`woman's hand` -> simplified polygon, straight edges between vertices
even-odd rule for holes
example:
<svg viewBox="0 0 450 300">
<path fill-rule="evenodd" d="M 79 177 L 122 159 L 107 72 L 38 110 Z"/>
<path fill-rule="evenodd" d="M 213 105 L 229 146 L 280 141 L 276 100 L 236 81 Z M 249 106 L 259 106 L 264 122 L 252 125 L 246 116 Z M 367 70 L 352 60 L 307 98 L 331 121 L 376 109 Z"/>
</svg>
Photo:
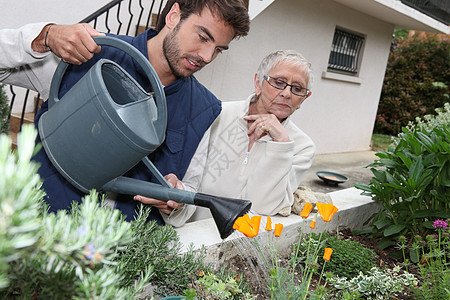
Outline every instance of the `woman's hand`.
<svg viewBox="0 0 450 300">
<path fill-rule="evenodd" d="M 152 198 L 144 197 L 145 196 L 135 195 L 134 200 L 142 202 L 142 203 L 151 205 L 156 208 L 157 208 L 163 213 L 169 215 L 175 210 L 176 210 L 184 205 L 183 203 L 179 203 L 172 200 L 165 201 Z M 164 176 L 167 181 L 172 187 L 184 190 L 184 188 L 181 182 L 175 174 L 171 173 L 165 176 Z"/>
<path fill-rule="evenodd" d="M 276 116 L 272 114 L 254 114 L 243 117 L 247 121 L 251 124 L 248 129 L 248 136 L 254 135 L 255 141 L 259 139 L 263 136 L 267 134 L 271 137 L 273 141 L 278 142 L 289 142 L 290 139 L 285 129 L 280 122 Z"/>
</svg>

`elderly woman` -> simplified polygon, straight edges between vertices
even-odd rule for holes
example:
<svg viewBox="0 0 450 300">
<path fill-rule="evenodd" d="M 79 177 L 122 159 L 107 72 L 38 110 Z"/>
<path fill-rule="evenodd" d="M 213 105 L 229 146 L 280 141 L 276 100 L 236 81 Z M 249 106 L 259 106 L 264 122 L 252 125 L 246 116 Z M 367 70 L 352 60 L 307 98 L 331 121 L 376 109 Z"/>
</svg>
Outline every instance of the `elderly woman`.
<svg viewBox="0 0 450 300">
<path fill-rule="evenodd" d="M 309 62 L 299 53 L 294 51 L 275 51 L 263 59 L 254 78 L 255 92 L 247 100 L 223 103 L 223 109 L 221 114 L 212 125 L 206 166 L 200 188 L 201 192 L 225 197 L 246 199 L 252 201 L 252 211 L 257 214 L 274 215 L 284 208 L 292 206 L 294 199 L 293 194 L 298 187 L 303 174 L 311 165 L 315 152 L 315 146 L 311 139 L 290 120 L 291 116 L 312 93 L 309 89 L 312 73 Z"/>
</svg>

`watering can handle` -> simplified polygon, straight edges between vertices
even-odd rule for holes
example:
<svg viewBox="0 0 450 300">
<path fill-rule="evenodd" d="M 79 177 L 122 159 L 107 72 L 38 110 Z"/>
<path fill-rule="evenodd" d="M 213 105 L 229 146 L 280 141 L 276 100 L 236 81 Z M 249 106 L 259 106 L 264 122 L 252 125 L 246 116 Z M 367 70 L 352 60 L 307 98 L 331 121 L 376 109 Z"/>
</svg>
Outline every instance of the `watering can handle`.
<svg viewBox="0 0 450 300">
<path fill-rule="evenodd" d="M 109 36 L 98 36 L 93 38 L 99 46 L 101 45 L 114 47 L 123 51 L 130 55 L 143 69 L 150 82 L 153 89 L 157 107 L 157 119 L 154 124 L 156 131 L 160 135 L 160 140 L 164 139 L 167 117 L 167 113 L 165 97 L 163 87 L 156 72 L 146 57 L 132 45 L 120 39 Z M 48 103 L 49 109 L 57 102 L 59 101 L 58 95 L 61 82 L 64 74 L 69 64 L 61 60 L 56 69 L 51 83 Z"/>
</svg>

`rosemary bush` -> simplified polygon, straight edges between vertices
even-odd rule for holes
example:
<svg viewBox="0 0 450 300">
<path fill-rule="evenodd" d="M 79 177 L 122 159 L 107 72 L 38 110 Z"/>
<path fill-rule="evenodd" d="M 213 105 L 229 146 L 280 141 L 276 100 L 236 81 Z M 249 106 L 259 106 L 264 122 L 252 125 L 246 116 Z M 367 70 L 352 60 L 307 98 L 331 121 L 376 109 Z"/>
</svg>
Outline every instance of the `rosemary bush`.
<svg viewBox="0 0 450 300">
<path fill-rule="evenodd" d="M 119 211 L 103 208 L 95 190 L 85 197 L 81 205 L 74 204 L 68 215 L 64 210 L 55 214 L 47 213 L 43 200 L 44 193 L 40 190 L 41 182 L 37 173 L 38 165 L 30 160 L 34 151 L 34 141 L 37 133 L 32 125 L 25 125 L 19 135 L 17 151 L 11 152 L 11 139 L 5 135 L 0 135 L 0 298 L 49 299 L 133 299 L 144 295 L 146 286 L 151 285 L 155 288 L 153 292 L 162 296 L 180 295 L 199 277 L 198 273 L 200 269 L 212 274 L 217 271 L 203 264 L 204 250 L 195 253 L 191 250 L 180 255 L 181 244 L 175 230 L 170 226 L 158 226 L 155 221 L 147 222 L 150 208 L 142 208 L 137 219 L 129 223 L 125 221 Z M 218 281 L 234 276 L 229 272 L 217 272 Z M 233 294 L 237 299 L 245 283 L 242 282 L 234 286 L 238 292 Z"/>
<path fill-rule="evenodd" d="M 98 204 L 98 195 L 93 191 L 70 216 L 62 211 L 57 214 L 48 214 L 42 207 L 43 192 L 39 189 L 41 181 L 36 173 L 37 165 L 30 161 L 33 151 L 36 132 L 32 125 L 24 126 L 18 140 L 18 152 L 11 152 L 11 141 L 5 134 L 0 137 L 0 244 L 1 287 L 0 296 L 6 298 L 16 295 L 26 298 L 46 299 L 51 298 L 65 299 L 69 298 L 80 299 L 132 299 L 151 276 L 151 268 L 146 269 L 135 287 L 119 285 L 123 278 L 121 266 L 113 262 L 118 250 L 133 241 L 133 237 L 129 234 L 131 225 L 123 220 L 119 212 L 101 208 Z"/>
<path fill-rule="evenodd" d="M 195 253 L 191 250 L 181 255 L 181 244 L 178 236 L 175 230 L 170 226 L 159 226 L 154 221 L 146 222 L 151 209 L 140 209 L 139 215 L 135 221 L 131 222 L 131 233 L 134 237 L 134 241 L 121 250 L 115 260 L 119 265 L 123 266 L 125 277 L 123 283 L 126 286 L 131 285 L 148 266 L 153 266 L 153 276 L 151 282 L 155 289 L 154 292 L 162 296 L 172 296 L 182 294 L 192 280 L 199 269 L 204 268 L 203 264 L 204 252 L 202 249 L 199 253 Z"/>
</svg>

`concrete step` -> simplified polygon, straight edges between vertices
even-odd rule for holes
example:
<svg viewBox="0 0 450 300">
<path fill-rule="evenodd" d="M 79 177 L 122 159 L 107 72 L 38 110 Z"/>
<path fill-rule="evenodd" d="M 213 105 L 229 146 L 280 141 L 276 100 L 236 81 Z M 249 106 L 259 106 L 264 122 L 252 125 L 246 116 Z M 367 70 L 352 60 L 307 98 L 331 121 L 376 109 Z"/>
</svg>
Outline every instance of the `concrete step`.
<svg viewBox="0 0 450 300">
<path fill-rule="evenodd" d="M 303 232 L 306 233 L 313 231 L 319 234 L 323 230 L 330 232 L 334 231 L 347 227 L 351 229 L 360 229 L 364 227 L 364 222 L 374 213 L 378 211 L 378 205 L 370 197 L 360 195 L 361 191 L 355 188 L 350 188 L 334 192 L 328 193 L 331 197 L 334 205 L 339 209 L 331 221 L 326 223 L 318 216 L 315 229 L 310 229 L 309 225 L 313 217 L 312 212 L 308 219 L 304 219 L 297 215 L 293 214 L 287 217 L 277 216 L 271 217 L 273 226 L 277 223 L 283 224 L 282 236 L 276 239 L 277 243 L 277 251 L 281 254 L 288 253 L 292 244 L 298 242 L 303 222 L 307 222 L 303 225 Z M 217 265 L 222 265 L 237 255 L 243 255 L 236 245 L 236 239 L 249 239 L 241 233 L 236 231 L 225 240 L 221 239 L 216 225 L 213 219 L 211 218 L 184 224 L 185 225 L 176 229 L 183 247 L 182 251 L 187 252 L 191 244 L 194 250 L 200 249 L 204 246 L 206 250 L 205 262 Z M 267 218 L 263 216 L 261 222 L 260 232 L 258 237 L 266 240 L 269 234 L 273 235 L 273 232 L 265 232 L 265 227 Z"/>
</svg>

